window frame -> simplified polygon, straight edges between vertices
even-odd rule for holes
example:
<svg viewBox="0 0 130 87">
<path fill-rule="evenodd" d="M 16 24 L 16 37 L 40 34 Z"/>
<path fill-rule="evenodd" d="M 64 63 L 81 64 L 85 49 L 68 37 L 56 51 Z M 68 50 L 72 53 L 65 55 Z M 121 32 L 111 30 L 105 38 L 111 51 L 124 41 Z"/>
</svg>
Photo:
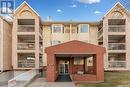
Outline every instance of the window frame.
<svg viewBox="0 0 130 87">
<path fill-rule="evenodd" d="M 61 24 L 52 24 L 52 33 L 62 33 L 63 31 L 63 25 Z M 56 32 L 54 31 L 54 27 L 60 27 L 60 32 Z"/>
<path fill-rule="evenodd" d="M 74 57 L 76 58 L 74 58 L 74 63 L 72 64 L 77 65 L 83 65 L 83 58 Z"/>
<path fill-rule="evenodd" d="M 89 33 L 89 24 L 80 24 L 79 27 L 79 32 L 81 33 Z M 82 30 L 83 25 L 84 26 L 87 26 L 88 29 L 84 32 Z"/>
</svg>

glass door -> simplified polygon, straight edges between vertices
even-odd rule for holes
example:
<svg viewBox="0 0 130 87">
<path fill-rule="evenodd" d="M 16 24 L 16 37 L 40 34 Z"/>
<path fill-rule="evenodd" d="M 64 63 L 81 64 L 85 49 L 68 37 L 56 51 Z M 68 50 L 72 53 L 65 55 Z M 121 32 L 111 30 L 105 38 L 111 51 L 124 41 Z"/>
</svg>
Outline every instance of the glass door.
<svg viewBox="0 0 130 87">
<path fill-rule="evenodd" d="M 69 61 L 63 61 L 65 62 L 61 61 L 63 62 L 59 62 L 59 74 L 62 75 L 69 74 Z"/>
</svg>

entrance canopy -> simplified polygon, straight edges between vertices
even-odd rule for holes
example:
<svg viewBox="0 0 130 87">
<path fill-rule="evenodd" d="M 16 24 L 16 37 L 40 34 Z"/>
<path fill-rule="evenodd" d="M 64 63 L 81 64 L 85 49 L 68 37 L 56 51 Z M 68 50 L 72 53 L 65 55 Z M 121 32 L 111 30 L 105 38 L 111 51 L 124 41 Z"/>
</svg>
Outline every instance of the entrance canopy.
<svg viewBox="0 0 130 87">
<path fill-rule="evenodd" d="M 76 81 L 104 81 L 104 66 L 103 62 L 105 61 L 103 61 L 105 50 L 105 48 L 95 45 L 88 43 L 83 42 L 75 40 L 73 41 L 67 42 L 62 44 L 56 45 L 49 47 L 46 48 L 45 51 L 47 54 L 47 81 L 55 81 L 58 76 L 58 68 L 59 64 L 58 66 L 59 61 L 61 61 L 61 59 L 67 60 L 69 64 L 68 65 L 69 68 L 66 69 L 70 69 L 66 72 L 69 73 L 71 75 L 73 80 Z M 91 57 L 89 56 L 93 57 L 93 67 L 92 67 L 95 73 L 94 75 L 87 75 L 86 70 L 86 62 L 85 62 L 88 57 Z M 83 74 L 85 75 L 79 75 L 76 73 L 80 70 L 75 70 L 75 68 L 78 69 L 77 67 L 80 67 L 74 64 L 74 60 L 77 58 L 75 57 L 82 58 L 84 62 L 83 65 Z M 62 72 L 62 69 L 61 70 Z"/>
<path fill-rule="evenodd" d="M 75 40 L 61 44 L 56 45 L 49 47 L 48 46 L 45 50 L 46 53 L 51 52 L 56 52 L 56 54 L 62 54 L 62 53 L 66 54 L 70 53 L 69 54 L 73 53 L 74 54 L 78 54 L 76 53 L 80 54 L 81 52 L 81 54 L 85 53 L 89 54 L 90 53 L 104 53 L 105 52 L 105 48 L 101 47 L 102 46 L 95 45 L 88 43 L 83 42 Z"/>
</svg>

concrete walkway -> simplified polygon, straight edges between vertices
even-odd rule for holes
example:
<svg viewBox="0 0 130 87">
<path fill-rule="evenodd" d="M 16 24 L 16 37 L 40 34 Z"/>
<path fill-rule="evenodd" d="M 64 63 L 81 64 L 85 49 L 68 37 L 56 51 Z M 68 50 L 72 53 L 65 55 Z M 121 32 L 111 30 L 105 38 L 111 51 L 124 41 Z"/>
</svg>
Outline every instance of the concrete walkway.
<svg viewBox="0 0 130 87">
<path fill-rule="evenodd" d="M 16 76 L 26 71 L 6 71 L 8 72 L 4 72 L 0 73 L 0 87 L 8 87 L 8 81 L 13 78 L 15 77 L 13 76 Z M 19 86 L 18 85 L 18 87 L 19 87 Z"/>
<path fill-rule="evenodd" d="M 15 72 L 11 71 L 7 71 L 9 72 L 4 72 L 0 74 L 0 87 L 7 87 L 8 81 L 9 80 L 14 77 L 14 74 L 13 73 Z"/>
<path fill-rule="evenodd" d="M 73 82 L 46 82 L 44 78 L 39 78 L 35 80 L 29 85 L 26 87 L 75 87 Z"/>
</svg>

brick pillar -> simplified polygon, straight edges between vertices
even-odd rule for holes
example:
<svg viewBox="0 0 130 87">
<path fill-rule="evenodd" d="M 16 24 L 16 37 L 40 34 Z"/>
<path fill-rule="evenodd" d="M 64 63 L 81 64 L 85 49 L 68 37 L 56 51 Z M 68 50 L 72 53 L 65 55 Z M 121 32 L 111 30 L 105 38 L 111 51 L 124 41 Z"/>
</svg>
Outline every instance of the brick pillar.
<svg viewBox="0 0 130 87">
<path fill-rule="evenodd" d="M 103 83 L 104 79 L 104 65 L 103 60 L 104 62 L 103 57 L 104 59 L 103 54 L 102 52 L 98 52 L 96 56 L 96 69 L 97 81 L 102 81 Z"/>
<path fill-rule="evenodd" d="M 48 60 L 47 58 L 47 81 L 50 82 L 54 82 L 55 81 L 57 76 L 56 75 L 56 61 L 55 57 L 53 53 L 48 53 L 47 56 Z"/>
<path fill-rule="evenodd" d="M 73 74 L 73 59 L 74 58 L 70 57 L 69 68 L 69 73 L 72 74 Z"/>
</svg>

